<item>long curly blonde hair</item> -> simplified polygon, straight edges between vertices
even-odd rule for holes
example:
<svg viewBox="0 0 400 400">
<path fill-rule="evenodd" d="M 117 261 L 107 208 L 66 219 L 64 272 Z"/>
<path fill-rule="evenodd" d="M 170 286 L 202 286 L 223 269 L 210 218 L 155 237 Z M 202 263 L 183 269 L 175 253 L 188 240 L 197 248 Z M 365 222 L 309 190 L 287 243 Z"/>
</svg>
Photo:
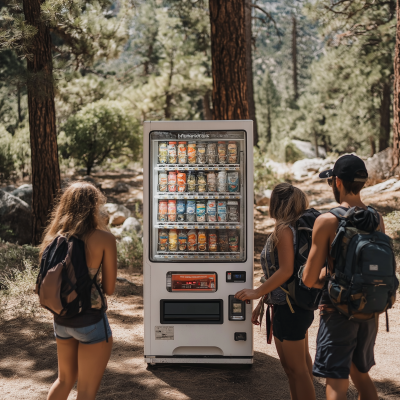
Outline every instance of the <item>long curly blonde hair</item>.
<svg viewBox="0 0 400 400">
<path fill-rule="evenodd" d="M 281 231 L 290 225 L 294 226 L 298 219 L 309 206 L 309 203 L 306 194 L 298 188 L 288 183 L 280 183 L 274 187 L 271 195 L 269 211 L 270 217 L 276 220 L 275 226 L 271 236 L 273 247 L 274 249 L 279 242 L 279 238 Z"/>
<path fill-rule="evenodd" d="M 84 240 L 96 229 L 107 230 L 106 222 L 101 210 L 102 205 L 106 202 L 106 197 L 91 183 L 78 181 L 71 183 L 56 201 L 51 216 L 50 221 L 44 232 L 43 240 L 40 246 L 40 258 L 46 248 L 57 236 L 61 235 L 69 237 L 75 236 Z"/>
</svg>

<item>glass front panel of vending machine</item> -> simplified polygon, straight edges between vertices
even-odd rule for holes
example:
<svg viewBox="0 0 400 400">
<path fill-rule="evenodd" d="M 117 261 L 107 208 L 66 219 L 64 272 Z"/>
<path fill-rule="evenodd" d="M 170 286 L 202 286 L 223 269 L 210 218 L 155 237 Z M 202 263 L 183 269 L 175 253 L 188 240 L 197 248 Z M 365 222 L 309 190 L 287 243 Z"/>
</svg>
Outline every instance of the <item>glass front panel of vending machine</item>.
<svg viewBox="0 0 400 400">
<path fill-rule="evenodd" d="M 151 173 L 150 212 L 151 223 L 150 236 L 150 259 L 154 262 L 172 262 L 242 262 L 246 261 L 246 131 L 208 131 L 204 132 L 182 131 L 152 131 L 150 135 L 150 169 Z"/>
</svg>

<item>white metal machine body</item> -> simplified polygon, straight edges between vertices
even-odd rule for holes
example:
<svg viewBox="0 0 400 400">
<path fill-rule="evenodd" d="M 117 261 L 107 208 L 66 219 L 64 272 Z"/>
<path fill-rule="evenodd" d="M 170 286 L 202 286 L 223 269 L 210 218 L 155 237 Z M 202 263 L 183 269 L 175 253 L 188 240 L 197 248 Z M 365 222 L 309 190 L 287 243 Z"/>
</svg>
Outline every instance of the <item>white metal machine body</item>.
<svg viewBox="0 0 400 400">
<path fill-rule="evenodd" d="M 246 120 L 232 121 L 179 121 L 145 122 L 143 142 L 144 200 L 143 214 L 144 290 L 144 354 L 146 363 L 212 363 L 251 364 L 253 360 L 253 328 L 251 322 L 252 305 L 235 300 L 233 295 L 242 288 L 253 288 L 253 122 Z M 165 156 L 165 146 L 167 146 L 167 160 Z"/>
</svg>

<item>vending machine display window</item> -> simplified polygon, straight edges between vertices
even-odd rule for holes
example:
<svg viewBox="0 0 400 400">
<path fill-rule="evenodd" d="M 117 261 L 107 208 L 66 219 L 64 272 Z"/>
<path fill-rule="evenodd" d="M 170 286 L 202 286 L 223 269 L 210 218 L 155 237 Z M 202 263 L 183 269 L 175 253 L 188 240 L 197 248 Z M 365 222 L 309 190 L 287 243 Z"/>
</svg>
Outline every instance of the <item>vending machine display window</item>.
<svg viewBox="0 0 400 400">
<path fill-rule="evenodd" d="M 154 262 L 245 262 L 247 258 L 246 249 L 246 131 L 152 131 L 149 136 L 150 144 L 150 199 L 154 199 L 150 206 L 150 260 Z"/>
</svg>

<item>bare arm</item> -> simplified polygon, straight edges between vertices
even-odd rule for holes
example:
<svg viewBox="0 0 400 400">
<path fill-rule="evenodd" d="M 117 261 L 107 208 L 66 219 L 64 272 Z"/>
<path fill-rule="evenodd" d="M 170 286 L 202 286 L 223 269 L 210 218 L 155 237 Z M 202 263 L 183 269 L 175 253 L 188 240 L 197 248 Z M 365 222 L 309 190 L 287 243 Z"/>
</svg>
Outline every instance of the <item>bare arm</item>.
<svg viewBox="0 0 400 400">
<path fill-rule="evenodd" d="M 292 276 L 294 267 L 294 257 L 293 238 L 293 234 L 290 228 L 286 228 L 281 233 L 277 247 L 279 262 L 279 269 L 264 283 L 256 289 L 244 289 L 236 293 L 235 297 L 240 300 L 245 300 L 256 299 L 274 290 L 283 284 Z"/>
<path fill-rule="evenodd" d="M 102 272 L 102 284 L 104 292 L 108 295 L 112 295 L 115 289 L 117 274 L 117 254 L 116 241 L 115 237 L 111 234 L 107 233 L 107 237 L 105 238 L 104 245 L 102 264 L 103 267 Z"/>
<path fill-rule="evenodd" d="M 308 287 L 323 287 L 323 278 L 325 275 L 325 270 L 321 270 L 327 258 L 330 245 L 330 239 L 336 230 L 337 225 L 337 221 L 336 217 L 330 214 L 324 214 L 316 219 L 313 230 L 312 237 L 312 245 L 303 274 L 303 283 Z"/>
</svg>

